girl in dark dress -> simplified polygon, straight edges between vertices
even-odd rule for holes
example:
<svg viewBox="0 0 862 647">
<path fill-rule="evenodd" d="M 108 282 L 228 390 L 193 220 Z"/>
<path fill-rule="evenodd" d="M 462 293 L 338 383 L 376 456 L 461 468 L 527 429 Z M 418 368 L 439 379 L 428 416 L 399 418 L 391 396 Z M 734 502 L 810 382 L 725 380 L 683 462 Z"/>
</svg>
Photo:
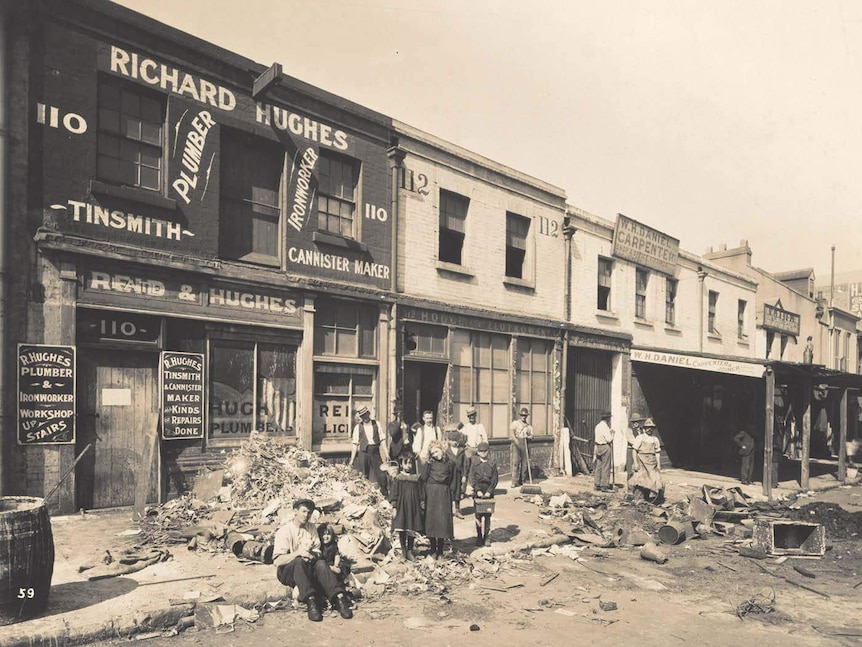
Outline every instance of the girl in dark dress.
<svg viewBox="0 0 862 647">
<path fill-rule="evenodd" d="M 420 481 L 424 485 L 425 495 L 425 534 L 430 539 L 432 557 L 436 562 L 442 556 L 446 540 L 452 540 L 454 536 L 454 529 L 451 493 L 450 489 L 454 474 L 454 465 L 446 455 L 446 444 L 440 441 L 433 441 L 429 447 L 429 459 L 423 467 Z"/>
<path fill-rule="evenodd" d="M 424 523 L 422 507 L 423 494 L 419 476 L 415 472 L 415 458 L 411 452 L 401 454 L 400 461 L 400 472 L 392 478 L 389 493 L 389 500 L 396 512 L 392 522 L 392 530 L 397 533 L 402 551 L 402 560 L 415 561 L 414 550 L 415 535 L 424 533 Z"/>
<path fill-rule="evenodd" d="M 336 575 L 342 584 L 346 584 L 351 572 L 351 568 L 350 561 L 340 554 L 338 547 L 337 536 L 333 527 L 330 524 L 324 523 L 318 526 L 317 531 L 319 536 L 321 549 L 321 559 L 326 562 L 329 567 Z"/>
<path fill-rule="evenodd" d="M 450 430 L 447 434 L 448 447 L 446 451 L 447 458 L 453 463 L 454 469 L 453 477 L 450 487 L 450 493 L 452 501 L 453 515 L 459 518 L 464 518 L 460 509 L 460 503 L 464 493 L 466 484 L 468 467 L 465 449 L 466 440 L 464 434 L 457 430 Z"/>
</svg>

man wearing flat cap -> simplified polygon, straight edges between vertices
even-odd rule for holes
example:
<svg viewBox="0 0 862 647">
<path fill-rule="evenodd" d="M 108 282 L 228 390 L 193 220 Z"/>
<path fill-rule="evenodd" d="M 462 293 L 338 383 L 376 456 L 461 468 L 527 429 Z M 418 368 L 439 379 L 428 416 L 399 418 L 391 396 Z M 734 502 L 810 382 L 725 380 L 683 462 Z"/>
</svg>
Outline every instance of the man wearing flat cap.
<svg viewBox="0 0 862 647">
<path fill-rule="evenodd" d="M 349 464 L 362 474 L 370 481 L 378 483 L 386 496 L 386 481 L 380 469 L 383 456 L 388 454 L 388 438 L 382 438 L 379 424 L 370 417 L 370 409 L 366 406 L 362 406 L 356 413 L 359 420 L 353 429 L 352 438 L 352 449 Z"/>
<path fill-rule="evenodd" d="M 479 444 L 488 441 L 487 433 L 483 424 L 477 421 L 477 411 L 476 407 L 472 406 L 466 410 L 467 422 L 463 424 L 461 431 L 465 437 L 465 448 L 468 458 L 474 455 Z"/>
<path fill-rule="evenodd" d="M 277 530 L 274 538 L 273 555 L 273 562 L 277 569 L 277 578 L 284 585 L 291 588 L 297 587 L 299 591 L 299 601 L 307 604 L 307 613 L 309 620 L 317 622 L 322 621 L 321 600 L 329 600 L 334 608 L 338 610 L 342 618 L 349 619 L 354 616 L 344 592 L 344 588 L 321 555 L 320 540 L 315 526 L 311 521 L 311 516 L 315 509 L 315 504 L 311 499 L 301 498 L 293 503 L 294 517 Z"/>
<path fill-rule="evenodd" d="M 510 426 L 511 450 L 510 448 L 512 479 L 512 488 L 522 485 L 528 474 L 528 453 L 527 442 L 533 435 L 533 430 L 531 426 L 528 422 L 529 415 L 529 411 L 526 407 L 522 407 L 519 412 L 519 418 L 514 420 Z"/>
<path fill-rule="evenodd" d="M 610 427 L 611 411 L 603 411 L 600 420 L 594 429 L 595 462 L 594 477 L 594 485 L 596 490 L 603 491 L 610 491 L 614 487 L 611 481 L 611 470 L 614 458 L 613 445 L 615 431 Z"/>
</svg>

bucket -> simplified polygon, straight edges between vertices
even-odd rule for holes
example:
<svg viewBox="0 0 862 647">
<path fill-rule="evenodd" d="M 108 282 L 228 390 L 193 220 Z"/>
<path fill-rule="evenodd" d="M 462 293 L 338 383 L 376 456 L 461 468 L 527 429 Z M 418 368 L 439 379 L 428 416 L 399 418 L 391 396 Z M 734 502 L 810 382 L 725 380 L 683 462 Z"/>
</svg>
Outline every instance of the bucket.
<svg viewBox="0 0 862 647">
<path fill-rule="evenodd" d="M 674 545 L 683 541 L 687 538 L 693 537 L 695 534 L 691 522 L 670 521 L 659 529 L 658 534 L 659 540 L 665 544 Z"/>
<path fill-rule="evenodd" d="M 54 550 L 53 537 L 49 515 L 43 499 L 32 497 L 1 497 L 0 502 L 0 625 L 6 625 L 37 615 L 46 609 L 49 595 L 54 564 Z"/>
</svg>

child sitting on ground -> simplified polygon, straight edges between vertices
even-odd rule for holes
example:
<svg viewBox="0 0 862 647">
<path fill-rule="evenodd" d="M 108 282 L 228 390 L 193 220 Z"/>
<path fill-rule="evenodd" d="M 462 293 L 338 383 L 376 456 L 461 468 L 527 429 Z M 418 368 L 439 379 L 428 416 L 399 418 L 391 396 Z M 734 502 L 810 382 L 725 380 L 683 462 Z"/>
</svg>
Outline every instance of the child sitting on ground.
<svg viewBox="0 0 862 647">
<path fill-rule="evenodd" d="M 320 559 L 324 560 L 342 584 L 347 584 L 350 574 L 351 568 L 350 561 L 340 554 L 338 547 L 337 536 L 333 527 L 330 524 L 324 523 L 319 525 L 317 529 L 320 540 L 321 550 L 321 554 Z"/>
</svg>

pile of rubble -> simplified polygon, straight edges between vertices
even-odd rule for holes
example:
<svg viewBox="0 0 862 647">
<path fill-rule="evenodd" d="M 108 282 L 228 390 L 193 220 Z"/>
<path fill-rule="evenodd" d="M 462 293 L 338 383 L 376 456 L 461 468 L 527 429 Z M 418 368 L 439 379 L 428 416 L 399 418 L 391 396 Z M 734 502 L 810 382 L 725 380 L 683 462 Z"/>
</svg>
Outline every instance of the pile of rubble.
<svg viewBox="0 0 862 647">
<path fill-rule="evenodd" d="M 313 499 L 320 510 L 313 521 L 332 525 L 339 537 L 339 552 L 352 563 L 354 593 L 368 598 L 392 592 L 411 594 L 426 592 L 441 594 L 450 586 L 479 577 L 493 576 L 499 568 L 500 557 L 487 550 L 469 558 L 460 554 L 438 563 L 427 560 L 405 564 L 396 560 L 390 529 L 394 511 L 376 484 L 362 478 L 350 466 L 330 463 L 314 453 L 257 436 L 245 442 L 224 461 L 223 469 L 213 471 L 198 478 L 193 492 L 148 510 L 141 520 L 140 543 L 157 546 L 182 543 L 197 551 L 232 552 L 238 560 L 271 563 L 273 537 L 279 526 L 293 516 L 293 501 L 302 498 Z"/>
</svg>

